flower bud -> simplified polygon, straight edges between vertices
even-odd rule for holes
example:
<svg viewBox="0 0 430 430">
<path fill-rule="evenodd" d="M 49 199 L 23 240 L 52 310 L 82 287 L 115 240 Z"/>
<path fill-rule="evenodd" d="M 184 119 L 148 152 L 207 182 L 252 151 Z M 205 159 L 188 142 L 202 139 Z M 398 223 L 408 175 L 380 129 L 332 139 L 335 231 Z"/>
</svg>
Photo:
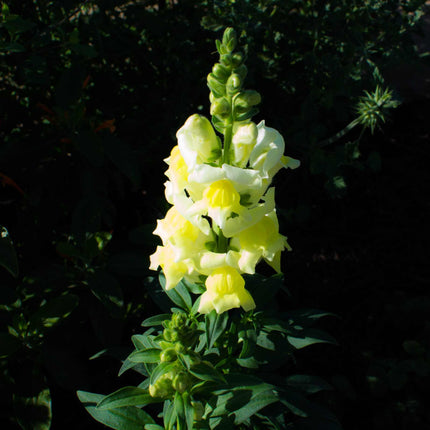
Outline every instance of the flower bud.
<svg viewBox="0 0 430 430">
<path fill-rule="evenodd" d="M 180 393 L 184 392 L 190 387 L 191 383 L 191 379 L 189 374 L 183 371 L 181 371 L 174 377 L 172 385 L 175 390 Z"/>
<path fill-rule="evenodd" d="M 235 68 L 239 67 L 243 63 L 244 57 L 244 56 L 242 53 L 238 52 L 232 55 L 232 66 Z"/>
<path fill-rule="evenodd" d="M 250 155 L 256 143 L 258 132 L 256 125 L 252 122 L 244 124 L 240 123 L 236 123 L 233 129 L 233 134 L 230 159 L 234 165 L 243 168 L 247 165 Z"/>
<path fill-rule="evenodd" d="M 220 56 L 220 60 L 223 65 L 227 67 L 230 67 L 232 64 L 232 55 L 230 54 L 223 54 Z"/>
<path fill-rule="evenodd" d="M 239 110 L 246 110 L 254 106 L 259 104 L 261 101 L 261 96 L 257 91 L 251 90 L 247 90 L 242 92 L 237 95 L 234 102 L 236 108 L 237 107 L 241 109 Z"/>
<path fill-rule="evenodd" d="M 231 106 L 229 102 L 224 98 L 218 98 L 213 101 L 211 105 L 210 110 L 211 115 L 227 116 L 230 114 L 231 110 Z"/>
<path fill-rule="evenodd" d="M 184 328 L 186 326 L 187 322 L 187 317 L 185 313 L 176 313 L 175 315 L 174 313 L 171 319 L 172 323 L 172 327 L 174 327 L 180 329 Z"/>
<path fill-rule="evenodd" d="M 224 84 L 217 79 L 213 73 L 210 73 L 207 78 L 207 84 L 210 90 L 214 92 L 216 96 L 217 95 L 222 96 L 225 92 L 225 88 Z"/>
<path fill-rule="evenodd" d="M 227 89 L 227 93 L 232 94 L 233 94 L 237 93 L 240 89 L 242 85 L 242 81 L 239 75 L 235 73 L 233 73 L 229 78 L 227 81 L 226 87 Z"/>
<path fill-rule="evenodd" d="M 178 145 L 184 160 L 190 171 L 198 164 L 208 163 L 216 161 L 221 154 L 221 144 L 219 139 L 216 135 L 214 130 L 209 120 L 203 116 L 196 114 L 190 116 L 185 123 L 177 133 Z"/>
<path fill-rule="evenodd" d="M 175 345 L 175 352 L 178 353 L 184 353 L 186 352 L 186 348 L 182 343 L 178 342 Z"/>
<path fill-rule="evenodd" d="M 242 65 L 235 69 L 235 73 L 239 75 L 242 80 L 243 81 L 244 81 L 247 74 L 247 68 L 243 63 Z"/>
<path fill-rule="evenodd" d="M 213 66 L 212 73 L 213 75 L 222 82 L 225 83 L 230 75 L 230 72 L 226 67 L 219 63 L 217 63 Z"/>
<path fill-rule="evenodd" d="M 165 340 L 170 342 L 174 339 L 172 339 L 172 335 L 173 333 L 171 329 L 167 328 L 163 330 L 163 336 Z"/>
<path fill-rule="evenodd" d="M 234 51 L 235 47 L 236 47 L 237 41 L 236 33 L 234 29 L 230 27 L 228 27 L 224 32 L 222 40 L 222 43 L 227 49 L 230 52 Z"/>
<path fill-rule="evenodd" d="M 177 356 L 175 349 L 171 348 L 166 350 L 165 350 L 161 353 L 160 358 L 161 362 L 170 362 L 176 360 Z"/>
<path fill-rule="evenodd" d="M 174 391 L 172 384 L 172 379 L 173 375 L 171 371 L 158 378 L 154 385 L 149 385 L 149 393 L 152 397 L 165 398 L 171 397 Z"/>
</svg>

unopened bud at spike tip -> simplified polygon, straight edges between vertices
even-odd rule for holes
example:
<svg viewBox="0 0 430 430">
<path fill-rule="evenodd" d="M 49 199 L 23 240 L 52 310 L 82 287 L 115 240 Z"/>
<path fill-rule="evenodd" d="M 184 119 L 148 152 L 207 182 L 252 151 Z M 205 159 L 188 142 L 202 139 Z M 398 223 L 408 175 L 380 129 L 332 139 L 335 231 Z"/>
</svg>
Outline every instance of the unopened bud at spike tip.
<svg viewBox="0 0 430 430">
<path fill-rule="evenodd" d="M 229 52 L 233 52 L 235 48 L 237 43 L 237 39 L 235 30 L 233 28 L 229 27 L 228 26 L 224 32 L 222 40 L 222 44 L 226 47 Z"/>
</svg>

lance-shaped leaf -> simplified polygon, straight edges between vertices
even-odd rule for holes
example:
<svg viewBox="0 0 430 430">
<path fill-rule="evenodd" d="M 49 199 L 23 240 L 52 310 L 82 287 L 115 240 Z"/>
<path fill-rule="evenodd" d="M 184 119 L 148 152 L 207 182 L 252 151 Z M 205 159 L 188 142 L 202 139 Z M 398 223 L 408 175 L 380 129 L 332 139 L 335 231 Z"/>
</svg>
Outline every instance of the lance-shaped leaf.
<svg viewBox="0 0 430 430">
<path fill-rule="evenodd" d="M 161 326 L 164 321 L 171 319 L 171 314 L 160 314 L 147 318 L 140 324 L 144 327 Z"/>
<path fill-rule="evenodd" d="M 337 343 L 335 339 L 327 333 L 321 330 L 310 328 L 312 329 L 308 329 L 301 331 L 300 336 L 294 335 L 296 336 L 286 336 L 291 345 L 298 349 L 300 349 L 313 344 L 320 343 L 328 343 L 336 345 Z"/>
<path fill-rule="evenodd" d="M 212 348 L 217 339 L 218 339 L 225 330 L 228 322 L 228 312 L 226 312 L 219 314 L 214 310 L 209 313 L 210 314 L 205 315 L 205 321 L 206 343 L 208 349 Z"/>
<path fill-rule="evenodd" d="M 176 287 L 169 290 L 165 290 L 166 281 L 164 276 L 160 271 L 159 280 L 161 285 L 170 299 L 180 308 L 189 312 L 191 311 L 192 307 L 192 300 L 189 292 L 187 288 L 183 282 L 179 282 Z"/>
<path fill-rule="evenodd" d="M 201 380 L 208 381 L 223 381 L 225 380 L 222 374 L 218 371 L 208 362 L 202 361 L 191 366 L 189 370 L 191 374 L 192 374 L 196 377 Z"/>
<path fill-rule="evenodd" d="M 77 394 L 79 399 L 83 404 L 89 414 L 97 421 L 107 426 L 116 430 L 142 430 L 146 424 L 155 424 L 155 422 L 149 414 L 139 408 L 130 406 L 126 407 L 117 408 L 110 410 L 105 410 L 97 408 L 97 404 L 106 396 L 99 394 L 82 391 L 78 391 Z"/>
<path fill-rule="evenodd" d="M 158 363 L 160 360 L 160 349 L 152 348 L 148 349 L 135 351 L 127 358 L 132 362 L 141 363 Z"/>
<path fill-rule="evenodd" d="M 97 404 L 97 409 L 112 409 L 120 407 L 129 406 L 138 406 L 142 407 L 148 404 L 160 402 L 162 401 L 162 399 L 158 399 L 151 396 L 148 391 L 137 387 L 130 386 L 124 387 L 105 397 Z"/>
</svg>

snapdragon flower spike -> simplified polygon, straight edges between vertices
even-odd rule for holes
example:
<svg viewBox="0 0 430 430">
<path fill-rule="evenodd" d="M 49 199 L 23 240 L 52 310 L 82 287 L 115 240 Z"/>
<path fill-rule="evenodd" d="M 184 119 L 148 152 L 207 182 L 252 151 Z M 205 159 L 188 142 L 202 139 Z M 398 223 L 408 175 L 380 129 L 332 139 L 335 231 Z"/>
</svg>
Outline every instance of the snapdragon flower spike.
<svg viewBox="0 0 430 430">
<path fill-rule="evenodd" d="M 226 29 L 222 42 L 216 41 L 221 62 L 215 65 L 208 77 L 211 105 L 212 123 L 202 115 L 191 115 L 177 133 L 178 145 L 173 148 L 169 157 L 165 160 L 168 165 L 166 173 L 165 193 L 167 201 L 173 205 L 164 219 L 158 221 L 154 234 L 159 235 L 163 243 L 151 257 L 151 269 L 156 270 L 161 266 L 166 278 L 166 289 L 173 288 L 184 278 L 192 282 L 200 282 L 205 279 L 206 290 L 200 298 L 199 312 L 206 313 L 215 310 L 218 314 L 240 306 L 247 312 L 256 306 L 251 294 L 246 290 L 242 273 L 254 274 L 258 263 L 263 259 L 277 272 L 281 272 L 280 259 L 282 250 L 291 249 L 285 236 L 281 235 L 275 208 L 275 189 L 270 186 L 274 176 L 281 168 L 295 168 L 299 166 L 299 161 L 284 155 L 285 143 L 280 133 L 262 121 L 257 125 L 251 120 L 262 97 L 255 91 L 242 89 L 247 68 L 243 65 L 244 54 L 233 52 L 237 43 L 234 30 Z M 223 134 L 223 141 L 217 136 L 216 131 Z"/>
</svg>

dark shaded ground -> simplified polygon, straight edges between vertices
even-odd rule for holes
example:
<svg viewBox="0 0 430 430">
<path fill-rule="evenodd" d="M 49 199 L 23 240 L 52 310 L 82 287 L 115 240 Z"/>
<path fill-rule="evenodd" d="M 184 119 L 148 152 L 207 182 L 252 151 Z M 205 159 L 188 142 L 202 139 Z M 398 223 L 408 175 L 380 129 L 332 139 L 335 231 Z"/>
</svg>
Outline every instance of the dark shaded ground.
<svg viewBox="0 0 430 430">
<path fill-rule="evenodd" d="M 427 226 L 430 213 L 430 173 L 428 162 L 430 156 L 428 118 L 430 110 L 430 100 L 423 100 L 405 104 L 396 110 L 383 132 L 379 132 L 362 144 L 361 150 L 364 155 L 374 149 L 380 152 L 382 161 L 381 171 L 375 174 L 368 171 L 355 172 L 347 197 L 340 200 L 330 200 L 322 193 L 318 193 L 319 185 L 315 184 L 315 194 L 309 197 L 312 202 L 311 218 L 297 231 L 289 231 L 290 242 L 295 250 L 286 257 L 285 272 L 294 307 L 315 307 L 334 312 L 340 316 L 339 320 L 325 321 L 327 328 L 339 341 L 339 347 L 323 346 L 312 347 L 300 353 L 298 362 L 302 371 L 325 376 L 337 388 L 328 398 L 324 396 L 347 430 L 370 429 L 430 429 L 430 412 L 425 399 L 430 397 L 430 292 L 430 267 L 428 260 L 430 237 Z"/>
</svg>

